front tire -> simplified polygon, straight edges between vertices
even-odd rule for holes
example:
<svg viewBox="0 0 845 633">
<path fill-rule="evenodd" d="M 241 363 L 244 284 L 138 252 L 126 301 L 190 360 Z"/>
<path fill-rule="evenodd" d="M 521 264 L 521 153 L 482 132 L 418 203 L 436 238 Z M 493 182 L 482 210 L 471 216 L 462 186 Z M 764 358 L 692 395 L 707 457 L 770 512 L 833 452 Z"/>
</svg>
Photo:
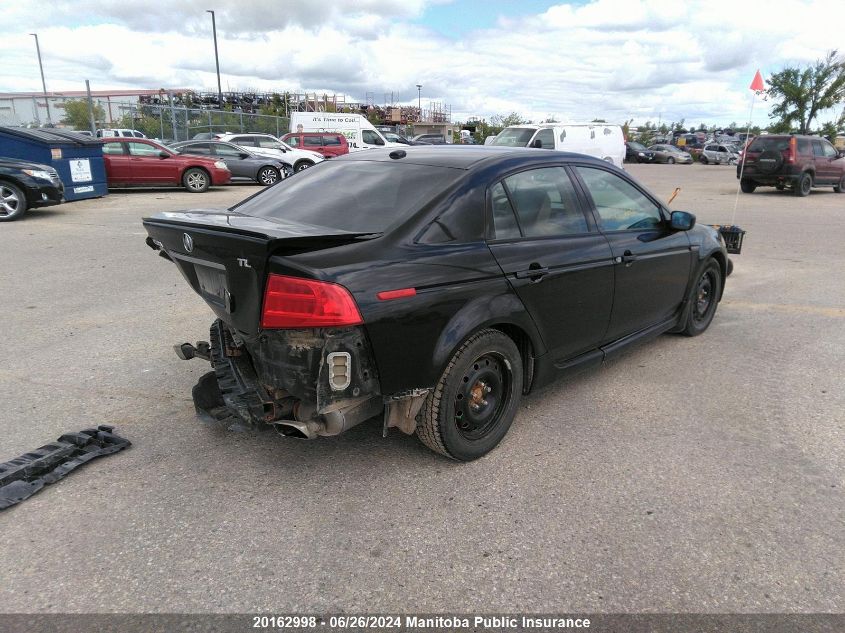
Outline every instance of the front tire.
<svg viewBox="0 0 845 633">
<path fill-rule="evenodd" d="M 746 179 L 742 179 L 740 183 L 741 191 L 749 194 L 754 192 L 757 186 L 755 182 L 751 180 Z"/>
<path fill-rule="evenodd" d="M 834 186 L 833 188 L 834 192 L 839 193 L 845 193 L 845 175 L 843 175 L 839 182 L 839 184 Z"/>
<path fill-rule="evenodd" d="M 673 157 L 669 157 L 666 162 L 668 163 L 666 164 L 675 164 L 675 160 Z"/>
<path fill-rule="evenodd" d="M 304 170 L 314 165 L 314 163 L 310 161 L 304 160 L 302 161 L 301 161 L 295 165 L 295 172 L 299 172 Z"/>
<path fill-rule="evenodd" d="M 690 305 L 682 333 L 687 336 L 696 336 L 704 332 L 710 325 L 714 317 L 721 293 L 723 280 L 720 266 L 715 260 L 710 259 L 694 284 L 688 301 Z"/>
<path fill-rule="evenodd" d="M 276 168 L 269 166 L 264 166 L 258 172 L 257 177 L 257 181 L 264 186 L 271 186 L 280 180 L 280 173 Z"/>
<path fill-rule="evenodd" d="M 185 189 L 190 192 L 195 193 L 201 193 L 208 190 L 210 183 L 210 178 L 207 172 L 199 168 L 189 168 L 183 175 L 182 182 Z"/>
<path fill-rule="evenodd" d="M 794 195 L 801 197 L 805 197 L 809 195 L 811 191 L 813 183 L 811 174 L 805 171 L 801 176 L 793 191 Z"/>
<path fill-rule="evenodd" d="M 25 196 L 19 187 L 8 182 L 0 182 L 0 222 L 12 221 L 20 218 L 27 211 L 27 201 Z"/>
<path fill-rule="evenodd" d="M 699 158 L 699 162 L 704 165 L 708 164 L 708 159 L 705 155 L 701 155 Z"/>
<path fill-rule="evenodd" d="M 427 397 L 418 417 L 417 436 L 431 450 L 459 461 L 470 461 L 485 455 L 499 443 L 508 431 L 517 412 L 523 387 L 523 369 L 522 358 L 513 340 L 498 330 L 485 329 L 469 338 L 454 355 L 435 388 Z"/>
</svg>

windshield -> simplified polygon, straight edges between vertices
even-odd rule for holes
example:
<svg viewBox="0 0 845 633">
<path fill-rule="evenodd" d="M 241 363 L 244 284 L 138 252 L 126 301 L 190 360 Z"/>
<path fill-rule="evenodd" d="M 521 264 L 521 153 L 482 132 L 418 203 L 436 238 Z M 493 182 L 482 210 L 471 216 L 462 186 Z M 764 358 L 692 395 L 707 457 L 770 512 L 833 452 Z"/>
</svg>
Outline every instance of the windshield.
<svg viewBox="0 0 845 633">
<path fill-rule="evenodd" d="M 536 131 L 535 129 L 529 128 L 506 128 L 492 141 L 491 145 L 497 146 L 520 147 L 525 147 Z"/>
<path fill-rule="evenodd" d="M 628 144 L 631 149 L 637 151 L 643 151 L 647 149 L 641 144 L 637 142 L 629 142 Z"/>
<path fill-rule="evenodd" d="M 271 220 L 276 219 L 359 233 L 373 233 L 382 232 L 391 225 L 409 217 L 464 174 L 463 170 L 399 162 L 357 161 L 326 161 L 286 179 L 229 209 L 236 212 Z"/>
</svg>

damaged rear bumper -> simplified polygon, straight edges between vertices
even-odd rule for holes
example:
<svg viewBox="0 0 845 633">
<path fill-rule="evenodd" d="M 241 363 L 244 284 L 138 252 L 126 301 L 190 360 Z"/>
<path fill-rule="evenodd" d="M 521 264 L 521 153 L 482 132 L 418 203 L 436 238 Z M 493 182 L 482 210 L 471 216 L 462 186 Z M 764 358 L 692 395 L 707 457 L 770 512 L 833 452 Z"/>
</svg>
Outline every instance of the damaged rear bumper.
<svg viewBox="0 0 845 633">
<path fill-rule="evenodd" d="M 214 370 L 202 377 L 192 391 L 197 414 L 202 420 L 221 422 L 233 429 L 263 423 L 274 425 L 282 434 L 308 439 L 339 434 L 366 420 L 383 414 L 385 427 L 395 426 L 412 433 L 416 425 L 414 419 L 428 390 L 386 398 L 381 392 L 376 368 L 364 330 L 360 327 L 295 330 L 266 330 L 251 338 L 242 337 L 231 331 L 223 321 L 217 320 L 212 324 L 209 343 L 201 342 L 194 348 L 188 345 L 176 346 L 181 358 L 208 356 Z"/>
</svg>

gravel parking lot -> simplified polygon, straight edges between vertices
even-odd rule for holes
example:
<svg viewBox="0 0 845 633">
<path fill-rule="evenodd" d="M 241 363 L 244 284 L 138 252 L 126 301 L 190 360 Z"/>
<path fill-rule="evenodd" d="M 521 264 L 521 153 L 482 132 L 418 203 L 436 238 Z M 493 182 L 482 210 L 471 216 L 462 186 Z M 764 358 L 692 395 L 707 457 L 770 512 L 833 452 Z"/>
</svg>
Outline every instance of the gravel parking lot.
<svg viewBox="0 0 845 633">
<path fill-rule="evenodd" d="M 379 424 L 364 424 L 339 437 L 303 443 L 268 432 L 235 433 L 204 426 L 194 418 L 190 389 L 208 365 L 177 360 L 171 344 L 207 338 L 212 313 L 176 271 L 146 246 L 140 218 L 159 210 L 227 206 L 258 189 L 239 185 L 196 196 L 175 190 L 125 192 L 30 213 L 24 220 L 0 226 L 0 256 L 6 348 L 0 372 L 1 462 L 71 431 L 107 422 L 135 444 L 130 450 L 93 462 L 0 516 L 0 610 L 7 612 L 234 612 L 277 611 L 504 612 L 833 612 L 845 610 L 845 451 L 845 280 L 845 197 L 825 188 L 804 199 L 766 189 L 740 197 L 736 221 L 749 232 L 711 329 L 698 339 L 665 335 L 603 368 L 527 396 L 511 431 L 497 450 L 472 464 L 447 462 L 396 430 L 383 440 Z M 702 223 L 730 222 L 737 184 L 733 167 L 633 165 L 628 169 L 663 198 L 683 187 L 672 207 L 695 212 Z"/>
</svg>

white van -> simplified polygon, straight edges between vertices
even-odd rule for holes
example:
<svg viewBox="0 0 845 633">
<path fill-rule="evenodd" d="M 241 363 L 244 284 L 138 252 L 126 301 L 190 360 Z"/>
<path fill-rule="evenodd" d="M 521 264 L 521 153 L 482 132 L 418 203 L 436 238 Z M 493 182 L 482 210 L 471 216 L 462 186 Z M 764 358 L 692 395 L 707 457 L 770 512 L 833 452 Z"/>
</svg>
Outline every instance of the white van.
<svg viewBox="0 0 845 633">
<path fill-rule="evenodd" d="M 382 147 L 405 147 L 402 143 L 388 141 L 363 115 L 355 114 L 308 112 L 292 112 L 290 118 L 290 132 L 334 132 L 341 133 L 346 137 L 350 152 Z"/>
<path fill-rule="evenodd" d="M 601 123 L 591 123 L 589 124 L 526 124 L 507 127 L 489 144 L 496 146 L 523 147 L 533 147 L 585 154 L 607 161 L 621 168 L 625 157 L 625 143 L 621 126 Z"/>
</svg>

